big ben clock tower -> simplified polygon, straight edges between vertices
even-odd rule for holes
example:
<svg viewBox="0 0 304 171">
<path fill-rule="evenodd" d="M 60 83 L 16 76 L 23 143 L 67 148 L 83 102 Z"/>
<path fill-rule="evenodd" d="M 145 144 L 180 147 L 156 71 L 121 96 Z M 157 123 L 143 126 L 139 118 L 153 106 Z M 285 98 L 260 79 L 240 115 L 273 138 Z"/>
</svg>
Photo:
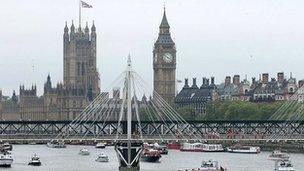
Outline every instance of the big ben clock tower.
<svg viewBox="0 0 304 171">
<path fill-rule="evenodd" d="M 163 17 L 161 23 L 159 27 L 159 33 L 157 41 L 154 43 L 153 56 L 153 67 L 154 73 L 153 77 L 154 81 L 154 91 L 156 91 L 166 102 L 171 103 L 173 102 L 175 96 L 176 84 L 176 53 L 175 44 L 172 39 L 170 33 L 170 27 L 167 20 L 165 8 L 164 11 Z"/>
</svg>

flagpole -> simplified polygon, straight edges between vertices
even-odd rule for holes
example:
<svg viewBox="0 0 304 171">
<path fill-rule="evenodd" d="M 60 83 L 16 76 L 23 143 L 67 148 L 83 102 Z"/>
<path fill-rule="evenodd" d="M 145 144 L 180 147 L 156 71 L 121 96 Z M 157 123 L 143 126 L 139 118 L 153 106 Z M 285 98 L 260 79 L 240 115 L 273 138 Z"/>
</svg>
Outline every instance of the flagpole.
<svg viewBox="0 0 304 171">
<path fill-rule="evenodd" d="M 81 28 L 81 0 L 79 0 L 79 28 Z"/>
</svg>

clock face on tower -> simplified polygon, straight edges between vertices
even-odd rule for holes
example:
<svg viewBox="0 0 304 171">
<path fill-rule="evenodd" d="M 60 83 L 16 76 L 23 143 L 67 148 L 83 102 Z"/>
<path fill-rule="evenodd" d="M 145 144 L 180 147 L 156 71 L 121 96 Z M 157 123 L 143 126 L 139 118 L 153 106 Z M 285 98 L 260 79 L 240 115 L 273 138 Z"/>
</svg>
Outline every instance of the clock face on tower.
<svg viewBox="0 0 304 171">
<path fill-rule="evenodd" d="M 163 56 L 163 60 L 167 63 L 168 63 L 172 62 L 173 58 L 173 56 L 169 53 L 165 53 Z"/>
</svg>

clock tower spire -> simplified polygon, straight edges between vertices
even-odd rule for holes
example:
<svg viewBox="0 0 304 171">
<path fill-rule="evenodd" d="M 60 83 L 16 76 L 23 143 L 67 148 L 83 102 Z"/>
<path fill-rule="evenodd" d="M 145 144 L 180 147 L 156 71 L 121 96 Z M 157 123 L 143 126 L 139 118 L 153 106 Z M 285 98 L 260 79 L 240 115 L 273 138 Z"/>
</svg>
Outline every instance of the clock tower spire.
<svg viewBox="0 0 304 171">
<path fill-rule="evenodd" d="M 164 9 L 163 17 L 159 27 L 159 31 L 158 38 L 154 44 L 153 55 L 153 67 L 154 73 L 153 77 L 154 83 L 154 90 L 164 98 L 168 103 L 172 103 L 174 99 L 175 95 L 176 85 L 176 51 L 175 44 L 171 37 L 170 31 L 170 27 L 167 19 L 165 7 Z"/>
</svg>

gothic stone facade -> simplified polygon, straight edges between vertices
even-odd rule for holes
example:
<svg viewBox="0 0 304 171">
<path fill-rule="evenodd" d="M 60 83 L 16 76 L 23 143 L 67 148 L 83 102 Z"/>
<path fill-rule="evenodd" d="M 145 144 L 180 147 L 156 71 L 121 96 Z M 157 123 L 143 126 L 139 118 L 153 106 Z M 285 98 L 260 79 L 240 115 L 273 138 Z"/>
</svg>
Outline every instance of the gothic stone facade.
<svg viewBox="0 0 304 171">
<path fill-rule="evenodd" d="M 96 29 L 93 22 L 90 33 L 90 31 L 87 24 L 84 29 L 78 28 L 76 32 L 74 24 L 71 24 L 70 31 L 66 24 L 64 29 L 63 42 L 63 58 L 64 68 L 63 83 L 59 83 L 54 87 L 53 87 L 50 76 L 48 75 L 47 80 L 44 86 L 44 94 L 40 97 L 37 96 L 37 91 L 36 86 L 32 86 L 31 88 L 27 89 L 22 85 L 19 90 L 20 95 L 18 97 L 15 92 L 10 100 L 0 102 L 0 119 L 3 120 L 73 120 L 84 108 L 99 92 L 99 77 L 96 65 Z"/>
</svg>

